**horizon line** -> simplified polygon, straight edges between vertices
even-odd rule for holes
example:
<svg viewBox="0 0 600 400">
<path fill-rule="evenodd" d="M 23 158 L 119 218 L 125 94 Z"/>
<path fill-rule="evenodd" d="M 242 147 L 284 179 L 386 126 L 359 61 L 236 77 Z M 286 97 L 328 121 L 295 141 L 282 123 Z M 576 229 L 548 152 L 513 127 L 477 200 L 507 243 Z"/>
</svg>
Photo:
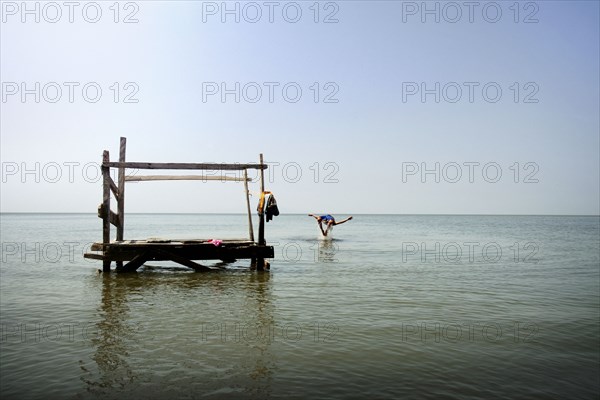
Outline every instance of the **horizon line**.
<svg viewBox="0 0 600 400">
<path fill-rule="evenodd" d="M 518 214 L 504 213 L 500 214 L 480 213 L 467 214 L 461 213 L 402 213 L 349 213 L 337 212 L 334 214 L 355 215 L 376 215 L 413 216 L 558 216 L 569 216 L 574 217 L 578 216 L 587 217 L 600 217 L 600 214 Z M 247 213 L 241 212 L 128 212 L 126 215 L 185 215 L 247 215 Z M 97 215 L 97 212 L 80 212 L 46 211 L 0 211 L 0 215 L 3 214 L 70 214 Z M 298 213 L 282 213 L 279 215 L 308 215 L 305 213 L 296 212 Z"/>
</svg>

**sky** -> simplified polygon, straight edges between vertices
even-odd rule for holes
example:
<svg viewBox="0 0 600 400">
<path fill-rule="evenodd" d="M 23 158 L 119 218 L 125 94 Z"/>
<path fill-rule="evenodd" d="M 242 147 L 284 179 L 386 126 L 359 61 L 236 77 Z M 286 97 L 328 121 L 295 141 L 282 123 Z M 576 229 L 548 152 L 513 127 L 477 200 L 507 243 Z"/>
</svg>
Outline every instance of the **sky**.
<svg viewBox="0 0 600 400">
<path fill-rule="evenodd" d="M 260 152 L 269 166 L 265 189 L 274 192 L 282 213 L 392 214 L 600 214 L 599 1 L 470 2 L 352 1 L 203 2 L 199 1 L 70 2 L 2 1 L 0 33 L 0 106 L 1 212 L 95 212 L 102 198 L 99 164 L 104 149 L 116 160 L 121 136 L 127 137 L 127 161 L 168 162 L 258 162 Z M 231 182 L 182 181 L 127 183 L 126 212 L 228 213 L 245 212 L 243 184 Z M 254 209 L 260 189 L 255 176 L 250 186 Z M 153 171 L 128 170 L 129 175 L 157 174 Z"/>
</svg>

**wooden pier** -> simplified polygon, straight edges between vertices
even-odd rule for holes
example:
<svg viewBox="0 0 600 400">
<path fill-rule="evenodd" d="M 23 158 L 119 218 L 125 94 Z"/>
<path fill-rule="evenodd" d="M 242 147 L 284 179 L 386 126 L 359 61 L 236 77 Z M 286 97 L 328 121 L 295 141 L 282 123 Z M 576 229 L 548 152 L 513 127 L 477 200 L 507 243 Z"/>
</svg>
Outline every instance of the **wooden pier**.
<svg viewBox="0 0 600 400">
<path fill-rule="evenodd" d="M 116 262 L 116 272 L 128 272 L 135 271 L 147 261 L 172 261 L 198 271 L 211 271 L 219 268 L 205 266 L 196 262 L 198 260 L 220 260 L 225 263 L 241 259 L 251 259 L 250 267 L 259 270 L 269 269 L 265 258 L 274 258 L 273 246 L 267 246 L 264 235 L 265 215 L 265 204 L 264 171 L 268 166 L 264 163 L 262 153 L 258 164 L 188 163 L 172 163 L 126 162 L 126 138 L 122 137 L 120 141 L 119 162 L 111 162 L 108 151 L 104 150 L 101 169 L 103 181 L 103 200 L 98 209 L 98 217 L 102 218 L 103 230 L 103 241 L 92 244 L 91 251 L 97 251 L 83 254 L 85 258 L 103 260 L 103 272 L 111 272 L 111 262 Z M 221 239 L 216 243 L 208 239 L 164 239 L 124 240 L 125 202 L 125 182 L 160 181 L 163 180 L 211 180 L 243 182 L 249 223 L 249 239 Z M 182 170 L 242 171 L 244 177 L 192 175 L 164 175 L 126 176 L 125 169 Z M 255 242 L 248 187 L 248 169 L 256 169 L 260 171 L 260 198 L 258 210 L 259 219 L 258 240 Z M 111 210 L 111 192 L 117 203 L 117 213 Z M 110 174 L 111 167 L 118 170 L 116 184 Z M 116 240 L 111 242 L 111 225 L 116 226 Z"/>
</svg>

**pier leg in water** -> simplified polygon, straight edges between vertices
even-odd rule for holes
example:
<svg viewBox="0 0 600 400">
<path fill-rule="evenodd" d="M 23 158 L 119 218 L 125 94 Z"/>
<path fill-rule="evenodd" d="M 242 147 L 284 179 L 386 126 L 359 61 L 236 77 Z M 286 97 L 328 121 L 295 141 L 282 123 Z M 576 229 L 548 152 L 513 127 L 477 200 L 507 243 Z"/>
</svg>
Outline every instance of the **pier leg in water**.
<svg viewBox="0 0 600 400">
<path fill-rule="evenodd" d="M 270 269 L 270 263 L 266 260 L 263 258 L 252 258 L 251 261 L 250 269 L 252 270 L 265 271 L 269 271 Z"/>
</svg>

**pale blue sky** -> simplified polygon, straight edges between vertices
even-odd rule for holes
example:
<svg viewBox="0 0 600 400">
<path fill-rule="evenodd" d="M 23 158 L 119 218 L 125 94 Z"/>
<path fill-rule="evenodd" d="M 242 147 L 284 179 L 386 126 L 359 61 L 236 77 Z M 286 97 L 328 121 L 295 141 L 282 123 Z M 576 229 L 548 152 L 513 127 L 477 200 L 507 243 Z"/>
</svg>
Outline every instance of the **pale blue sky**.
<svg viewBox="0 0 600 400">
<path fill-rule="evenodd" d="M 518 3 L 520 21 L 516 24 L 514 2 L 478 2 L 471 23 L 464 2 L 456 2 L 464 15 L 456 24 L 445 21 L 455 15 L 448 2 L 427 2 L 429 8 L 440 8 L 440 23 L 432 15 L 406 14 L 423 2 L 381 1 L 319 2 L 319 23 L 314 22 L 314 2 L 278 2 L 271 24 L 265 2 L 257 2 L 263 13 L 261 21 L 235 23 L 231 14 L 223 24 L 220 14 L 202 14 L 223 2 L 148 1 L 122 2 L 119 19 L 134 11 L 137 24 L 114 23 L 113 1 L 98 3 L 103 13 L 98 23 L 87 23 L 82 16 L 83 1 L 69 24 L 66 6 L 60 21 L 45 22 L 41 1 L 39 24 L 28 14 L 22 23 L 21 2 L 2 2 L 1 49 L 1 156 L 3 171 L 0 209 L 4 212 L 94 212 L 101 199 L 100 183 L 90 183 L 97 169 L 88 166 L 88 179 L 83 178 L 83 165 L 99 162 L 104 148 L 117 158 L 119 136 L 127 136 L 129 161 L 228 162 L 256 161 L 260 152 L 274 165 L 272 182 L 266 184 L 276 195 L 282 212 L 482 214 L 599 214 L 599 135 L 599 3 L 594 1 L 546 1 Z M 150 182 L 127 185 L 127 212 L 245 212 L 241 184 L 212 182 Z M 207 82 L 225 83 L 229 88 L 255 81 L 263 87 L 263 97 L 257 103 L 216 95 L 202 94 Z M 68 88 L 63 85 L 63 97 L 55 103 L 29 95 L 9 94 L 24 81 L 28 88 L 53 82 L 78 82 L 72 104 L 68 100 Z M 462 98 L 456 104 L 429 93 L 422 103 L 420 94 L 403 96 L 403 87 L 413 82 L 431 89 L 455 81 L 463 89 Z M 84 101 L 80 90 L 87 82 L 96 82 L 104 92 L 97 104 Z M 297 103 L 286 102 L 280 90 L 288 82 L 297 82 L 303 94 Z M 440 163 L 440 183 L 431 175 L 402 175 L 415 163 L 432 169 Z M 481 88 L 490 82 L 503 93 L 496 103 L 485 101 Z M 485 164 L 501 168 L 502 178 L 490 184 L 481 174 Z M 136 103 L 123 103 L 127 81 L 137 84 Z M 296 3 L 303 13 L 298 23 L 286 22 L 281 13 L 285 5 L 293 18 Z M 488 7 L 487 19 L 495 17 L 495 4 L 503 12 L 497 23 L 486 22 L 481 9 Z M 273 103 L 269 103 L 266 82 L 278 82 Z M 110 86 L 119 81 L 121 99 L 115 104 Z M 452 184 L 454 162 L 462 167 L 462 178 Z M 466 82 L 475 82 L 473 103 L 469 101 Z M 322 101 L 337 87 L 336 104 Z M 469 183 L 467 163 L 479 163 Z M 320 82 L 319 102 L 314 103 L 314 82 Z M 332 11 L 338 23 L 321 22 Z M 23 168 L 35 169 L 38 162 L 40 171 L 23 175 Z M 246 2 L 227 2 L 243 11 Z M 73 182 L 69 182 L 67 165 L 72 165 Z M 46 7 L 46 18 L 54 18 L 54 10 Z M 529 173 L 537 183 L 523 183 Z M 538 103 L 523 102 L 528 94 Z M 538 23 L 523 23 L 528 15 Z M 56 180 L 57 164 L 63 176 Z M 520 173 L 515 184 L 516 162 Z"/>
</svg>

